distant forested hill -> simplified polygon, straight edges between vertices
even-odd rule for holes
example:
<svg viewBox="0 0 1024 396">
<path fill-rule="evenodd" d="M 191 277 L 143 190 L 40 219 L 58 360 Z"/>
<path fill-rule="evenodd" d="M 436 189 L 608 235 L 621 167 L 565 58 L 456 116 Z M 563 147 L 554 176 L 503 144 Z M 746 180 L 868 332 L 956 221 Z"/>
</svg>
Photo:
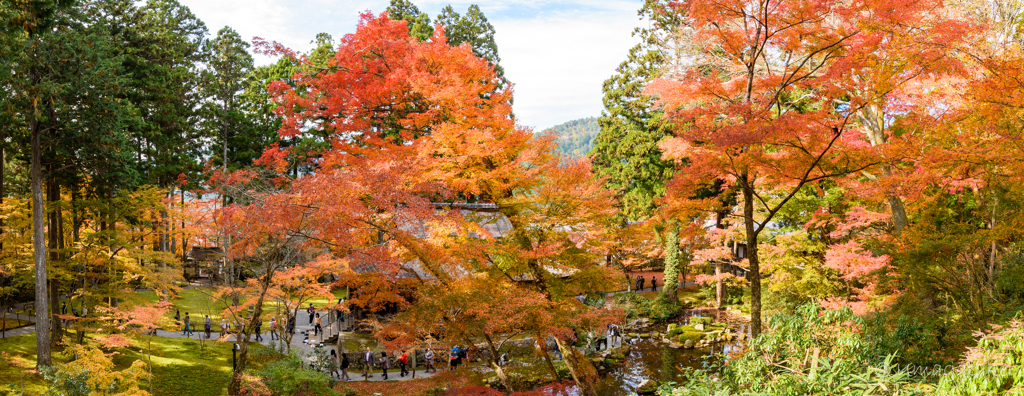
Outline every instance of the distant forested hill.
<svg viewBox="0 0 1024 396">
<path fill-rule="evenodd" d="M 596 117 L 590 117 L 569 121 L 544 130 L 540 133 L 548 133 L 553 132 L 558 136 L 557 141 L 557 151 L 565 156 L 574 158 L 585 157 L 593 146 L 594 139 L 600 131 Z"/>
</svg>

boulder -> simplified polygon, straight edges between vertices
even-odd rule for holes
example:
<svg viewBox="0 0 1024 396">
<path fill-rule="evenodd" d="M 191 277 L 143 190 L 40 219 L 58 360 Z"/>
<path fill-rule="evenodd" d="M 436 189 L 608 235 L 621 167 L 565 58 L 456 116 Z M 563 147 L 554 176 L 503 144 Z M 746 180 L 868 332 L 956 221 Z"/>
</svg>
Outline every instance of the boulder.
<svg viewBox="0 0 1024 396">
<path fill-rule="evenodd" d="M 683 347 L 687 349 L 690 349 L 694 347 L 694 343 L 692 340 L 688 339 L 687 338 L 683 344 Z"/>
<path fill-rule="evenodd" d="M 646 395 L 653 394 L 657 391 L 658 385 L 656 381 L 649 379 L 645 379 L 634 391 L 639 395 Z"/>
<path fill-rule="evenodd" d="M 650 336 L 650 334 L 646 333 L 642 333 L 638 335 L 640 336 L 638 337 L 643 338 L 649 338 Z"/>
<path fill-rule="evenodd" d="M 672 324 L 668 324 L 666 332 L 667 333 L 671 334 L 674 329 L 677 328 L 677 324 L 673 323 Z"/>
<path fill-rule="evenodd" d="M 705 327 L 703 323 L 698 323 L 692 326 L 699 331 L 704 331 L 705 329 Z"/>
<path fill-rule="evenodd" d="M 683 348 L 684 346 L 683 344 L 676 342 L 672 341 L 674 342 L 669 342 L 668 345 L 670 348 L 679 349 Z"/>
</svg>

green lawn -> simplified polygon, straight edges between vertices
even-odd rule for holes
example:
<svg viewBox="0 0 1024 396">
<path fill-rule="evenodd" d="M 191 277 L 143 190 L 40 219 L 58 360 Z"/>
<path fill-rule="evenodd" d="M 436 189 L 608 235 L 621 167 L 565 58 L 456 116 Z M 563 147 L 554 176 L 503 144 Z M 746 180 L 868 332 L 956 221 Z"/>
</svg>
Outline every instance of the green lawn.
<svg viewBox="0 0 1024 396">
<path fill-rule="evenodd" d="M 0 318 L 0 327 L 4 328 L 9 330 L 28 325 L 29 325 L 35 322 L 26 321 L 12 318 Z"/>
<path fill-rule="evenodd" d="M 703 306 L 714 306 L 714 300 L 708 301 L 701 297 L 698 285 L 678 289 L 677 295 L 680 302 L 689 301 L 694 307 Z M 729 304 L 725 306 L 728 308 L 736 309 L 748 315 L 750 311 L 749 303 L 750 299 L 750 292 L 749 288 L 744 288 L 743 304 Z M 653 300 L 657 297 L 660 292 L 641 292 L 637 294 L 646 298 Z"/>
<path fill-rule="evenodd" d="M 12 363 L 16 361 L 32 367 L 35 365 L 35 334 L 26 334 L 18 336 L 0 339 L 0 352 L 4 352 L 10 355 L 0 367 L 0 385 L 15 384 L 15 389 L 19 389 L 21 378 L 21 371 L 25 370 Z M 26 394 L 42 394 L 46 390 L 41 376 L 28 374 L 24 374 L 25 388 Z"/>
<path fill-rule="evenodd" d="M 185 313 L 189 313 L 193 324 L 201 330 L 205 315 L 209 315 L 213 323 L 213 332 L 219 332 L 221 312 L 226 308 L 225 302 L 218 300 L 212 296 L 214 289 L 207 287 L 182 289 L 177 298 L 172 299 L 172 306 L 166 316 L 173 319 L 175 309 L 179 310 L 183 318 Z M 283 307 L 275 301 L 267 301 L 264 306 L 263 331 L 269 331 L 269 323 L 270 317 L 276 316 L 283 327 Z M 157 294 L 153 291 L 138 292 L 140 297 L 150 302 L 157 302 Z M 302 304 L 306 306 L 310 302 L 320 308 L 329 302 L 324 299 L 315 299 Z M 337 298 L 343 298 L 346 294 L 345 290 L 335 290 L 334 293 Z M 337 303 L 336 299 L 329 303 Z M 229 317 L 229 325 L 231 320 Z"/>
<path fill-rule="evenodd" d="M 200 351 L 199 341 L 175 338 L 153 337 L 154 395 L 225 395 L 232 365 L 231 343 L 206 342 L 206 351 Z M 18 360 L 34 366 L 35 346 L 34 333 L 0 340 L 0 351 L 6 352 Z M 127 367 L 135 360 L 141 359 L 143 354 L 139 348 L 120 348 L 113 360 L 120 370 Z M 0 368 L 0 384 L 19 383 L 19 369 L 12 364 L 2 364 Z M 26 394 L 40 394 L 46 391 L 42 376 L 25 374 Z M 55 363 L 63 363 L 67 360 L 55 352 L 54 357 Z"/>
</svg>

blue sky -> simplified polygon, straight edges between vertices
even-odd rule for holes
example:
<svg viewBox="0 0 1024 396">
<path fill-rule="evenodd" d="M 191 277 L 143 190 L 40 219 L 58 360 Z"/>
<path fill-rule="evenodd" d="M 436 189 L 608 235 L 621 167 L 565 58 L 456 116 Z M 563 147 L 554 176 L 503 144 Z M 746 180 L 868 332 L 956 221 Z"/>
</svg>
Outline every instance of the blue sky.
<svg viewBox="0 0 1024 396">
<path fill-rule="evenodd" d="M 599 115 L 601 110 L 601 84 L 614 70 L 637 40 L 631 36 L 631 31 L 642 23 L 636 15 L 643 0 L 582 0 L 548 1 L 541 0 L 471 1 L 413 0 L 417 6 L 433 18 L 449 3 L 461 14 L 471 4 L 478 4 L 496 30 L 496 40 L 506 75 L 515 85 L 514 110 L 522 125 L 541 129 L 573 119 Z M 316 0 L 178 0 L 204 21 L 212 34 L 224 26 L 231 26 L 247 39 L 257 36 L 281 42 L 293 48 L 303 50 L 311 47 L 310 41 L 320 32 L 330 33 L 336 40 L 345 34 L 353 32 L 360 12 L 368 10 L 378 14 L 387 8 L 389 0 L 361 0 L 339 1 Z M 269 63 L 269 59 L 257 57 L 258 64 Z"/>
</svg>

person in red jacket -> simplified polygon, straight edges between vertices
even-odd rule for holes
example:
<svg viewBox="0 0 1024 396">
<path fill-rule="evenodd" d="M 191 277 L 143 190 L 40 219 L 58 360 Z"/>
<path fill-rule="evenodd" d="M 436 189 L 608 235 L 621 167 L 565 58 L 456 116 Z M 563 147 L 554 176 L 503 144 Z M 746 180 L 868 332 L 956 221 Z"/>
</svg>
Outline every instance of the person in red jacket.
<svg viewBox="0 0 1024 396">
<path fill-rule="evenodd" d="M 402 349 L 402 353 L 398 360 L 399 360 L 400 370 L 401 370 L 400 375 L 400 377 L 404 377 L 405 375 L 409 373 L 407 369 L 408 361 L 408 356 L 406 351 Z"/>
</svg>

